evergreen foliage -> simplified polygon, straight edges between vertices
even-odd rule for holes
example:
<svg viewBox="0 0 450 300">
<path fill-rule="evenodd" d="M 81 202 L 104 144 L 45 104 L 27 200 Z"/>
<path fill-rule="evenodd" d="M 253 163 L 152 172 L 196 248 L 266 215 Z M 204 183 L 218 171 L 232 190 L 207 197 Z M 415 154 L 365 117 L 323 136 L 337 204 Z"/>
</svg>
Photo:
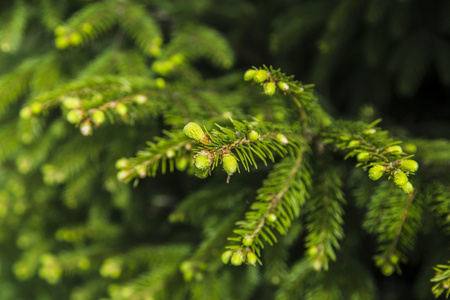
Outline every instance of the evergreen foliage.
<svg viewBox="0 0 450 300">
<path fill-rule="evenodd" d="M 378 286 L 390 278 L 414 277 L 419 299 L 450 296 L 449 246 L 450 222 L 450 143 L 445 135 L 434 140 L 377 120 L 373 104 L 382 114 L 390 109 L 396 95 L 411 99 L 434 70 L 437 83 L 447 87 L 450 83 L 449 4 L 445 1 L 365 1 L 351 0 L 311 2 L 267 1 L 260 6 L 244 0 L 221 3 L 206 0 L 184 1 L 22 1 L 0 3 L 0 140 L 0 299 L 325 299 L 381 299 L 389 293 Z M 254 39 L 267 38 L 271 46 L 258 44 L 279 58 L 269 59 L 265 49 L 252 49 Z M 351 117 L 344 118 L 332 108 L 344 102 Z M 408 291 L 393 290 L 398 297 L 413 298 L 414 291 L 411 284 Z M 318 85 L 304 84 L 289 73 L 294 71 Z M 283 65 L 283 70 L 264 65 L 261 58 Z M 319 44 L 317 53 L 308 44 Z M 446 113 L 431 109 L 438 117 Z M 311 64 L 309 51 L 316 53 Z"/>
</svg>

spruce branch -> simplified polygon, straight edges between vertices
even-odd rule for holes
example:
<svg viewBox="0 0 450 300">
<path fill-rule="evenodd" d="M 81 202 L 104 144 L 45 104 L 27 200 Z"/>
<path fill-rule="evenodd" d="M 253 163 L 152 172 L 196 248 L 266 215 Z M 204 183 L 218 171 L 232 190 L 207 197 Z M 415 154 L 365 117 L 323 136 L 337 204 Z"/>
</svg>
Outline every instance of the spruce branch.
<svg viewBox="0 0 450 300">
<path fill-rule="evenodd" d="M 339 243 L 343 236 L 343 205 L 345 202 L 342 189 L 343 184 L 337 172 L 331 170 L 325 166 L 314 168 L 321 172 L 316 173 L 316 178 L 310 199 L 306 204 L 307 226 L 308 233 L 306 240 L 307 254 L 315 270 L 328 270 L 328 266 L 329 260 L 336 261 L 335 249 L 339 249 Z M 321 164 L 328 164 L 324 162 Z"/>
<path fill-rule="evenodd" d="M 432 292 L 436 298 L 437 298 L 444 293 L 446 298 L 449 298 L 450 294 L 450 262 L 449 260 L 449 265 L 437 265 L 434 269 L 436 272 L 434 276 L 430 281 L 434 283 L 436 284 L 432 287 Z"/>
<path fill-rule="evenodd" d="M 147 148 L 138 152 L 136 157 L 127 159 L 128 158 L 121 158 L 116 163 L 116 168 L 118 169 L 117 178 L 121 181 L 128 182 L 133 179 L 142 178 L 149 176 L 156 176 L 158 169 L 161 168 L 162 175 L 168 170 L 172 173 L 176 167 L 179 171 L 183 171 L 188 167 L 188 163 L 190 159 L 187 154 L 192 147 L 192 142 L 186 138 L 182 131 L 165 131 L 166 138 L 155 138 L 155 142 L 147 142 Z"/>
<path fill-rule="evenodd" d="M 406 253 L 412 250 L 420 228 L 422 213 L 422 204 L 419 198 L 415 198 L 414 194 L 410 195 L 406 195 L 393 187 L 384 181 L 381 186 L 377 188 L 370 201 L 363 225 L 366 230 L 377 235 L 378 248 L 377 249 L 378 254 L 374 258 L 376 263 L 382 270 L 385 275 L 391 275 L 396 270 L 400 273 L 399 262 L 406 262 Z"/>
<path fill-rule="evenodd" d="M 356 156 L 358 162 L 357 166 L 363 166 L 363 170 L 368 170 L 368 176 L 373 180 L 377 180 L 387 173 L 388 179 L 393 181 L 405 194 L 411 195 L 414 191 L 413 185 L 409 182 L 408 176 L 414 175 L 418 168 L 418 163 L 414 160 L 410 160 L 414 155 L 409 155 L 403 151 L 399 141 L 395 141 L 389 137 L 387 132 L 374 126 L 382 120 L 377 120 L 369 124 L 361 122 L 338 121 L 326 128 L 323 134 L 326 143 L 333 144 L 336 149 L 347 153 L 345 158 Z"/>
<path fill-rule="evenodd" d="M 245 214 L 245 219 L 236 223 L 240 228 L 233 231 L 239 236 L 229 238 L 229 240 L 240 244 L 234 245 L 230 245 L 226 247 L 230 252 L 230 256 L 236 254 L 244 256 L 243 261 L 253 265 L 257 261 L 249 262 L 249 258 L 245 259 L 245 256 L 254 253 L 259 257 L 261 254 L 261 248 L 264 248 L 264 241 L 272 245 L 277 241 L 274 230 L 281 234 L 286 234 L 294 218 L 299 216 L 300 210 L 308 196 L 308 190 L 310 186 L 310 179 L 309 168 L 305 154 L 307 151 L 305 147 L 296 157 L 288 156 L 275 165 L 274 169 L 263 183 L 263 187 L 258 190 L 257 200 L 251 205 L 250 210 Z"/>
</svg>

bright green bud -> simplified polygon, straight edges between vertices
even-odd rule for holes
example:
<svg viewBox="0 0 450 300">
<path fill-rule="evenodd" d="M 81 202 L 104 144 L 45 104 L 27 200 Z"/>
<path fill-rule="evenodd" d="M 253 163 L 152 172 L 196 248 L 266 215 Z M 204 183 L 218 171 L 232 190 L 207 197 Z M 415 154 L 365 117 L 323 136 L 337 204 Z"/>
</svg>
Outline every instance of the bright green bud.
<svg viewBox="0 0 450 300">
<path fill-rule="evenodd" d="M 279 143 L 286 145 L 289 143 L 289 142 L 285 135 L 280 133 L 281 134 L 277 134 L 276 139 Z"/>
<path fill-rule="evenodd" d="M 247 263 L 251 265 L 255 265 L 256 264 L 258 260 L 256 254 L 252 252 L 249 252 L 247 255 Z"/>
<path fill-rule="evenodd" d="M 80 99 L 73 97 L 67 97 L 63 99 L 63 103 L 62 103 L 65 108 L 69 109 L 73 109 L 80 108 L 82 105 L 82 101 L 81 103 Z"/>
<path fill-rule="evenodd" d="M 82 36 L 77 32 L 73 32 L 70 36 L 70 42 L 71 44 L 76 46 L 81 44 L 82 40 Z"/>
<path fill-rule="evenodd" d="M 267 218 L 268 223 L 273 223 L 277 220 L 277 216 L 274 214 L 272 213 L 268 215 Z"/>
<path fill-rule="evenodd" d="M 122 182 L 123 182 L 130 176 L 131 172 L 132 171 L 126 170 L 122 170 L 117 173 L 117 179 Z"/>
<path fill-rule="evenodd" d="M 55 40 L 55 46 L 59 49 L 64 49 L 68 47 L 69 45 L 69 39 L 65 36 L 58 36 Z"/>
<path fill-rule="evenodd" d="M 265 70 L 259 70 L 255 72 L 253 79 L 256 83 L 261 83 L 267 80 L 268 76 L 268 72 Z"/>
<path fill-rule="evenodd" d="M 369 173 L 368 175 L 371 180 L 377 180 L 382 177 L 386 170 L 387 169 L 383 166 L 377 165 L 375 166 L 374 166 L 369 169 Z"/>
<path fill-rule="evenodd" d="M 115 108 L 115 110 L 119 115 L 123 117 L 127 115 L 128 110 L 127 106 L 123 103 L 118 103 Z"/>
<path fill-rule="evenodd" d="M 91 122 L 87 120 L 88 121 L 83 122 L 80 127 L 80 131 L 82 135 L 87 136 L 92 134 L 92 126 Z"/>
<path fill-rule="evenodd" d="M 399 260 L 399 259 L 398 255 L 394 254 L 392 254 L 389 258 L 390 262 L 395 265 L 398 264 Z"/>
<path fill-rule="evenodd" d="M 222 157 L 222 163 L 224 171 L 229 175 L 230 175 L 234 174 L 237 170 L 238 168 L 238 164 L 236 158 L 232 155 L 229 154 Z"/>
<path fill-rule="evenodd" d="M 276 89 L 275 83 L 271 81 L 266 83 L 263 86 L 264 94 L 270 96 L 271 96 L 275 93 Z"/>
<path fill-rule="evenodd" d="M 144 95 L 137 95 L 134 97 L 134 101 L 138 104 L 142 104 L 146 103 L 147 99 L 148 98 Z"/>
<path fill-rule="evenodd" d="M 200 126 L 197 123 L 193 122 L 189 122 L 183 129 L 183 131 L 186 136 L 197 141 L 199 141 L 203 139 L 205 135 L 203 131 Z"/>
<path fill-rule="evenodd" d="M 349 148 L 354 148 L 359 146 L 360 144 L 360 142 L 356 140 L 353 140 L 349 142 L 348 145 Z"/>
<path fill-rule="evenodd" d="M 357 160 L 360 162 L 365 162 L 369 160 L 371 156 L 368 152 L 360 152 L 357 156 Z"/>
<path fill-rule="evenodd" d="M 31 109 L 34 115 L 35 113 L 36 115 L 41 113 L 43 108 L 41 104 L 39 103 L 34 103 L 32 104 L 31 105 Z"/>
<path fill-rule="evenodd" d="M 187 167 L 188 163 L 188 159 L 186 157 L 182 157 L 177 160 L 175 165 L 178 171 L 184 171 Z"/>
<path fill-rule="evenodd" d="M 206 154 L 200 154 L 195 157 L 194 164 L 196 168 L 203 170 L 208 169 L 210 166 L 210 161 Z"/>
<path fill-rule="evenodd" d="M 221 256 L 222 261 L 224 264 L 228 264 L 230 261 L 231 256 L 232 258 L 233 252 L 229 250 L 228 250 L 224 252 L 223 252 Z"/>
<path fill-rule="evenodd" d="M 390 264 L 387 264 L 382 267 L 382 271 L 383 275 L 388 276 L 392 275 L 392 274 L 394 271 L 394 266 Z"/>
<path fill-rule="evenodd" d="M 204 169 L 194 168 L 194 175 L 199 178 L 202 179 L 204 179 L 208 177 L 209 175 L 209 169 Z"/>
<path fill-rule="evenodd" d="M 63 26 L 57 26 L 54 31 L 55 35 L 60 35 L 58 36 L 64 35 L 68 32 L 68 28 Z"/>
<path fill-rule="evenodd" d="M 145 178 L 147 175 L 147 166 L 144 164 L 139 164 L 141 165 L 136 165 L 134 168 L 134 169 L 140 178 Z"/>
<path fill-rule="evenodd" d="M 253 130 L 249 132 L 248 137 L 250 141 L 257 141 L 259 138 L 259 133 L 257 131 Z"/>
<path fill-rule="evenodd" d="M 405 144 L 404 146 L 404 150 L 409 153 L 415 153 L 417 150 L 417 146 L 413 144 L 409 143 L 410 144 Z"/>
<path fill-rule="evenodd" d="M 100 125 L 103 124 L 106 118 L 104 112 L 100 110 L 96 110 L 92 113 L 91 117 L 93 121 L 96 125 Z"/>
<path fill-rule="evenodd" d="M 400 163 L 400 167 L 403 171 L 408 172 L 409 172 L 413 173 L 417 171 L 419 166 L 417 162 L 414 160 L 405 160 Z"/>
<path fill-rule="evenodd" d="M 243 245 L 247 247 L 251 246 L 253 243 L 253 238 L 249 236 L 245 236 L 242 241 Z"/>
<path fill-rule="evenodd" d="M 169 159 L 174 157 L 175 155 L 175 151 L 172 149 L 168 149 L 166 152 L 167 159 L 168 157 Z"/>
<path fill-rule="evenodd" d="M 164 79 L 160 77 L 159 77 L 157 78 L 156 78 L 155 82 L 158 89 L 164 89 L 166 87 L 166 83 Z"/>
<path fill-rule="evenodd" d="M 120 159 L 116 161 L 115 166 L 118 169 L 122 169 L 126 168 L 130 166 L 130 163 L 128 159 L 126 158 L 120 158 Z"/>
<path fill-rule="evenodd" d="M 404 172 L 400 171 L 398 172 L 396 172 L 394 176 L 394 182 L 397 186 L 401 187 L 407 183 L 408 183 L 408 178 L 406 174 Z"/>
<path fill-rule="evenodd" d="M 231 257 L 231 264 L 235 266 L 240 266 L 243 262 L 244 259 L 242 254 L 237 252 L 235 252 Z"/>
<path fill-rule="evenodd" d="M 370 129 L 365 130 L 364 129 L 363 134 L 368 135 L 370 135 L 376 133 L 376 129 L 372 128 Z"/>
<path fill-rule="evenodd" d="M 167 75 L 173 70 L 174 66 L 170 61 L 155 61 L 152 65 L 152 69 L 157 73 L 163 76 Z"/>
<path fill-rule="evenodd" d="M 281 91 L 286 92 L 289 90 L 289 85 L 287 83 L 283 81 L 279 81 L 277 84 L 278 87 Z"/>
<path fill-rule="evenodd" d="M 79 122 L 80 122 L 83 117 L 83 111 L 76 109 L 72 110 L 71 110 L 67 113 L 66 118 L 69 123 L 75 124 Z"/>
<path fill-rule="evenodd" d="M 19 113 L 20 117 L 20 118 L 25 119 L 30 119 L 32 117 L 33 113 L 32 108 L 27 106 L 23 108 L 22 108 Z"/>
<path fill-rule="evenodd" d="M 256 72 L 256 70 L 252 69 L 250 69 L 246 71 L 244 75 L 244 80 L 247 81 L 251 81 L 253 79 Z"/>
<path fill-rule="evenodd" d="M 402 191 L 407 194 L 409 195 L 413 193 L 414 189 L 413 185 L 409 182 L 407 182 L 407 183 L 401 186 Z"/>
<path fill-rule="evenodd" d="M 177 53 L 177 54 L 171 56 L 169 60 L 171 60 L 169 61 L 175 65 L 179 65 L 183 64 L 185 60 L 185 56 L 181 53 Z"/>
<path fill-rule="evenodd" d="M 394 154 L 398 154 L 403 152 L 401 146 L 396 145 L 394 146 L 389 147 L 384 151 L 389 152 Z"/>
</svg>

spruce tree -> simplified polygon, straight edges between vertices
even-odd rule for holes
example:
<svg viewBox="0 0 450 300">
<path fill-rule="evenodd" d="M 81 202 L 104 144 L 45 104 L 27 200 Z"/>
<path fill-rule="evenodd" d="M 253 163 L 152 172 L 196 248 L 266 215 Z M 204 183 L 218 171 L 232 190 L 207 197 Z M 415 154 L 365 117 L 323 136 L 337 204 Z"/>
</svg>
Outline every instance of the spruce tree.
<svg viewBox="0 0 450 300">
<path fill-rule="evenodd" d="M 447 122 L 440 123 L 437 133 L 426 135 L 395 120 L 401 109 L 410 116 L 414 110 L 404 102 L 421 95 L 420 86 L 434 79 L 443 91 L 450 83 L 450 5 L 445 1 L 266 1 L 260 4 L 242 0 L 219 3 L 212 0 L 172 1 L 24 1 L 1 3 L 0 34 L 0 244 L 0 299 L 325 299 L 426 299 L 450 296 L 450 146 Z M 428 111 L 445 120 L 447 103 Z M 390 287 L 401 281 L 401 287 Z"/>
</svg>

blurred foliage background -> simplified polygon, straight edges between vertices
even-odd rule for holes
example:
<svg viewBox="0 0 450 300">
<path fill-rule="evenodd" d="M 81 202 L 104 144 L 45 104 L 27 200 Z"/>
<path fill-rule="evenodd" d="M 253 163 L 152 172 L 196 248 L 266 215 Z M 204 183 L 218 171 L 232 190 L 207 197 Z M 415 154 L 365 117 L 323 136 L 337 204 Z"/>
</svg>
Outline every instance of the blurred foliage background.
<svg viewBox="0 0 450 300">
<path fill-rule="evenodd" d="M 118 159 L 134 155 L 163 130 L 184 125 L 195 116 L 196 121 L 225 120 L 231 115 L 236 119 L 265 110 L 260 91 L 242 81 L 243 72 L 252 66 L 272 65 L 306 83 L 313 83 L 321 104 L 335 118 L 369 121 L 381 117 L 385 128 L 398 137 L 415 141 L 422 161 L 441 166 L 433 169 L 429 181 L 436 180 L 436 191 L 443 212 L 449 211 L 450 65 L 450 2 L 443 0 L 331 0 L 309 1 L 273 0 L 260 1 L 240 0 L 218 1 L 211 0 L 79 1 L 2 1 L 0 10 L 0 299 L 186 299 L 282 299 L 288 295 L 297 295 L 299 299 L 343 299 L 350 282 L 358 284 L 352 299 L 431 299 L 432 267 L 449 259 L 449 238 L 432 226 L 432 217 L 424 217 L 420 238 L 401 274 L 384 277 L 373 264 L 371 236 L 360 231 L 358 210 L 350 205 L 345 230 L 347 237 L 338 258 L 344 262 L 323 275 L 314 275 L 301 286 L 308 293 L 295 290 L 294 274 L 302 272 L 302 265 L 289 269 L 305 250 L 296 237 L 302 236 L 300 224 L 276 246 L 268 248 L 264 272 L 256 268 L 224 268 L 218 259 L 223 250 L 223 241 L 238 215 L 242 215 L 250 198 L 267 171 L 238 179 L 240 185 L 232 189 L 225 188 L 223 178 L 212 177 L 206 186 L 198 179 L 178 173 L 142 180 L 137 187 L 117 181 L 115 165 Z M 82 108 L 79 113 L 89 113 L 93 122 L 76 125 L 78 116 L 68 112 Z M 107 126 L 93 126 L 105 122 L 94 118 L 93 111 L 104 104 Z M 266 111 L 264 117 L 269 121 L 279 119 L 273 111 Z M 351 198 L 355 187 L 350 184 L 344 188 Z M 182 261 L 199 261 L 193 269 Z M 209 203 L 218 198 L 226 200 L 215 204 Z M 442 226 L 448 230 L 448 217 Z"/>
</svg>

